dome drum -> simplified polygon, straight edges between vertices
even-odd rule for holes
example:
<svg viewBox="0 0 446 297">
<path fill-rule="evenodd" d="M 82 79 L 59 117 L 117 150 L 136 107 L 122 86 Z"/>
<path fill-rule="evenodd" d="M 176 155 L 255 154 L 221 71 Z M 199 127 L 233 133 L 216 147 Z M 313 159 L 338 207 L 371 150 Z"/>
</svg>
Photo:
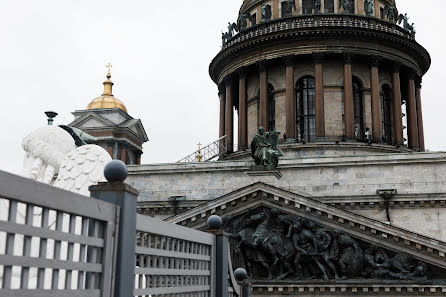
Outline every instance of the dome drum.
<svg viewBox="0 0 446 297">
<path fill-rule="evenodd" d="M 209 69 L 211 77 L 219 87 L 220 109 L 220 137 L 226 136 L 230 154 L 235 141 L 232 124 L 234 107 L 237 111 L 239 124 L 237 151 L 247 149 L 250 137 L 262 126 L 269 130 L 280 130 L 283 134 L 282 145 L 286 144 L 296 148 L 309 143 L 368 143 L 371 151 L 392 152 L 411 150 L 424 151 L 424 136 L 421 105 L 421 79 L 430 67 L 431 60 L 428 52 L 415 41 L 412 33 L 389 21 L 360 14 L 327 14 L 297 15 L 273 19 L 244 29 L 227 42 L 211 63 Z M 349 154 L 356 149 L 367 150 L 367 146 L 344 146 L 344 151 Z M 250 4 L 254 5 L 261 1 L 245 1 L 240 13 Z M 394 2 L 386 3 L 394 6 Z M 387 145 L 389 149 L 382 149 Z"/>
</svg>

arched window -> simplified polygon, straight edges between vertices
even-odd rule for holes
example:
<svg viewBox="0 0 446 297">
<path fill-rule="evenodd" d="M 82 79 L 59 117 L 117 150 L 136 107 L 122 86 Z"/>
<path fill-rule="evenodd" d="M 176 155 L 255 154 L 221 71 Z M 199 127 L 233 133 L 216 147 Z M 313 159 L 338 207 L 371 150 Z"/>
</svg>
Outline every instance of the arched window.
<svg viewBox="0 0 446 297">
<path fill-rule="evenodd" d="M 356 77 L 353 77 L 353 100 L 354 108 L 355 130 L 355 137 L 359 140 L 363 140 L 365 137 L 364 119 L 363 106 L 363 86 L 361 80 Z"/>
<path fill-rule="evenodd" d="M 296 109 L 297 121 L 296 121 L 298 140 L 303 141 L 310 142 L 315 139 L 315 81 L 314 77 L 310 76 L 307 76 L 300 78 L 296 85 Z"/>
<path fill-rule="evenodd" d="M 382 122 L 382 129 L 383 139 L 384 143 L 391 144 L 392 144 L 392 133 L 391 102 L 392 101 L 391 96 L 391 89 L 389 85 L 386 84 L 382 86 L 380 94 L 381 100 Z"/>
<path fill-rule="evenodd" d="M 324 12 L 327 13 L 334 13 L 334 0 L 324 0 Z"/>
<path fill-rule="evenodd" d="M 302 0 L 302 10 L 303 14 L 312 14 L 313 12 L 313 0 Z"/>
<path fill-rule="evenodd" d="M 268 84 L 268 94 L 269 116 L 268 127 L 269 131 L 274 131 L 276 130 L 275 121 L 275 99 L 273 91 L 274 91 L 274 87 L 270 84 Z"/>
</svg>

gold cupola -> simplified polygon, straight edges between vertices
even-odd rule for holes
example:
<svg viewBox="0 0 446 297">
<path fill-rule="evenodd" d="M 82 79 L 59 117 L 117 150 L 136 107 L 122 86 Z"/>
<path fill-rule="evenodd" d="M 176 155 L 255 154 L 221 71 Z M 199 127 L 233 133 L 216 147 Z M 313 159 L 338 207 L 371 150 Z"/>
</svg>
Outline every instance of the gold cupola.
<svg viewBox="0 0 446 297">
<path fill-rule="evenodd" d="M 127 113 L 127 110 L 124 104 L 118 99 L 113 96 L 112 92 L 113 82 L 110 80 L 111 76 L 110 68 L 112 67 L 109 63 L 108 68 L 107 79 L 103 82 L 104 87 L 104 91 L 101 96 L 94 99 L 89 103 L 86 109 L 88 110 L 97 109 L 109 109 L 118 108 Z"/>
</svg>

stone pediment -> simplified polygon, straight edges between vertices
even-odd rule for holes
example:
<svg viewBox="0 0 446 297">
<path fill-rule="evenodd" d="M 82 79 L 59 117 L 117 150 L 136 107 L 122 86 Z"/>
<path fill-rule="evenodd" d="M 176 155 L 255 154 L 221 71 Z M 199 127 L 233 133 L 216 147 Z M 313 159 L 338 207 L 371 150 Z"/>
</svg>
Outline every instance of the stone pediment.
<svg viewBox="0 0 446 297">
<path fill-rule="evenodd" d="M 96 128 L 109 127 L 113 127 L 117 126 L 116 124 L 107 119 L 96 114 L 92 112 L 89 112 L 80 117 L 71 123 L 70 122 L 69 126 L 81 129 Z"/>
<path fill-rule="evenodd" d="M 284 267 L 277 268 L 274 275 L 275 281 L 267 281 L 267 274 L 254 285 L 255 290 L 262 290 L 287 293 L 287 287 L 302 293 L 321 288 L 323 284 L 330 283 L 332 287 L 327 288 L 328 292 L 344 292 L 340 288 L 348 288 L 349 292 L 359 292 L 350 289 L 360 284 L 364 285 L 364 292 L 374 292 L 371 285 L 383 283 L 382 279 L 386 279 L 389 290 L 398 290 L 402 288 L 413 287 L 414 283 L 421 284 L 420 290 L 426 290 L 431 293 L 446 292 L 446 243 L 399 228 L 344 210 L 324 204 L 303 193 L 296 194 L 285 190 L 261 183 L 256 183 L 205 203 L 189 211 L 171 218 L 167 221 L 198 229 L 206 229 L 206 219 L 213 213 L 223 218 L 227 227 L 228 218 L 238 221 L 234 224 L 251 224 L 255 218 L 258 222 L 262 222 L 269 212 L 274 209 L 278 225 L 288 220 L 286 227 L 296 224 L 297 234 L 305 229 L 313 230 L 314 235 L 323 234 L 333 242 L 340 238 L 345 241 L 351 240 L 361 247 L 362 253 L 361 259 L 365 259 L 367 254 L 373 254 L 382 253 L 389 263 L 405 262 L 405 257 L 423 265 L 414 264 L 413 271 L 396 269 L 393 264 L 385 269 L 372 269 L 367 276 L 362 272 L 345 280 L 334 279 L 333 270 L 329 279 L 313 280 L 305 284 L 301 283 L 290 286 L 290 282 L 284 284 L 277 283 L 279 277 L 286 272 Z M 239 247 L 243 252 L 243 247 L 259 249 L 266 248 L 268 240 L 264 238 L 254 245 L 254 238 L 249 245 Z M 430 277 L 418 275 L 416 269 L 423 269 L 421 266 L 433 272 Z M 263 257 L 270 267 L 275 265 L 272 253 Z M 230 237 L 234 238 L 247 231 L 240 228 Z M 336 264 L 338 270 L 339 278 L 346 278 L 346 275 L 342 275 L 340 266 Z M 405 289 L 410 295 L 422 292 L 417 289 L 410 291 Z M 252 234 L 258 228 L 259 223 L 252 225 Z M 282 282 L 288 280 L 297 280 L 287 277 L 283 277 Z M 285 246 L 276 242 L 270 246 Z M 325 263 L 320 264 L 327 268 L 327 275 L 330 270 Z M 284 231 L 281 237 L 291 236 Z M 294 256 L 287 260 L 293 264 Z M 304 224 L 311 227 L 302 227 Z M 233 263 L 238 260 L 233 258 Z M 305 277 L 298 280 L 304 281 Z M 257 259 L 263 259 L 260 255 Z"/>
<path fill-rule="evenodd" d="M 141 120 L 137 119 L 131 119 L 120 124 L 119 127 L 120 128 L 124 128 L 128 129 L 137 135 L 145 142 L 149 140 L 145 130 L 142 124 Z"/>
</svg>

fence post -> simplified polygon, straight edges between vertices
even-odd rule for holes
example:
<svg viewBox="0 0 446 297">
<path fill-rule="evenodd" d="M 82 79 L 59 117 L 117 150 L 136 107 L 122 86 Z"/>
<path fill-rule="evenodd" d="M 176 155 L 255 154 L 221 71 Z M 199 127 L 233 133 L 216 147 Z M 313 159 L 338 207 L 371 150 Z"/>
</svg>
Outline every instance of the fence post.
<svg viewBox="0 0 446 297">
<path fill-rule="evenodd" d="M 222 221 L 220 217 L 215 215 L 213 215 L 208 218 L 207 224 L 209 229 L 206 231 L 215 235 L 216 237 L 216 250 L 215 257 L 216 255 L 215 263 L 216 267 L 215 286 L 216 297 L 228 297 L 228 285 L 229 287 L 228 276 L 229 270 L 228 268 L 229 264 L 228 260 L 229 250 L 229 245 L 228 234 L 222 230 Z"/>
<path fill-rule="evenodd" d="M 238 284 L 240 285 L 241 289 L 241 296 L 239 297 L 250 297 L 250 285 L 251 285 L 248 279 L 248 275 L 245 269 L 241 268 L 237 268 L 234 272 L 234 276 Z"/>
<path fill-rule="evenodd" d="M 114 283 L 114 297 L 126 297 L 133 296 L 134 290 L 135 249 L 136 243 L 136 209 L 137 199 L 139 192 L 124 182 L 128 173 L 126 165 L 122 162 L 118 160 L 113 160 L 107 164 L 104 170 L 104 174 L 108 182 L 101 183 L 90 187 L 91 197 L 120 206 L 119 224 L 119 228 L 117 240 L 117 246 L 116 263 Z"/>
</svg>

